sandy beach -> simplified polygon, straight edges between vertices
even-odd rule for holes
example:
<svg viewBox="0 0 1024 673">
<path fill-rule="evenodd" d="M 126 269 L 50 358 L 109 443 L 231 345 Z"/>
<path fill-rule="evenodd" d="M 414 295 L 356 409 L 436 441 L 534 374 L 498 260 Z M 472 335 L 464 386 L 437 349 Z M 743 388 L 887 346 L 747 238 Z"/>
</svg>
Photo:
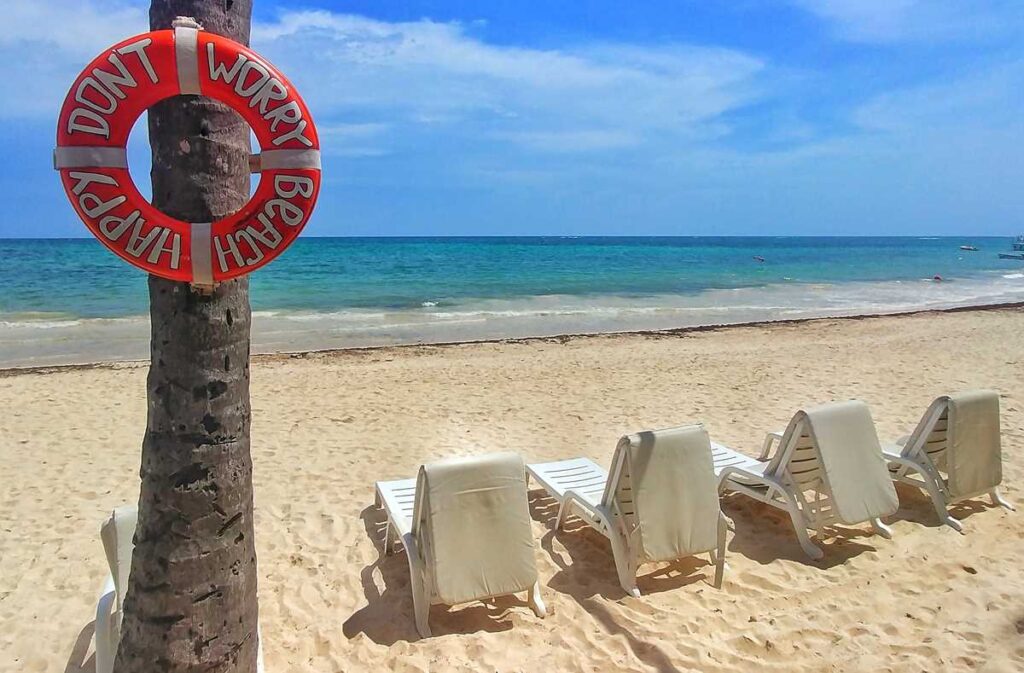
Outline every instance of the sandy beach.
<svg viewBox="0 0 1024 673">
<path fill-rule="evenodd" d="M 723 509 L 733 521 L 724 589 L 710 587 L 712 571 L 704 559 L 641 567 L 641 599 L 624 596 L 606 539 L 578 525 L 554 534 L 552 501 L 531 490 L 537 562 L 550 615 L 538 620 L 518 598 L 432 610 L 433 639 L 416 637 L 405 556 L 380 557 L 382 513 L 372 506 L 374 480 L 413 476 L 421 462 L 447 456 L 513 449 L 532 461 L 585 455 L 607 465 L 620 434 L 702 420 L 714 439 L 756 456 L 764 431 L 783 427 L 798 406 L 852 397 L 868 401 L 883 441 L 910 431 L 936 394 L 984 386 L 1001 392 L 1005 497 L 1024 506 L 1024 309 L 1000 309 L 736 327 L 671 334 L 630 334 L 436 346 L 412 346 L 254 359 L 252 370 L 253 431 L 261 620 L 268 673 L 392 671 L 1021 671 L 1024 662 L 1024 511 L 1008 512 L 980 499 L 954 508 L 968 535 L 940 526 L 925 495 L 902 486 L 892 541 L 871 535 L 869 527 L 833 529 L 825 539 L 825 560 L 807 561 L 785 515 L 740 496 L 726 496 Z M 136 500 L 140 445 L 145 426 L 145 363 L 0 372 L 0 672 L 79 673 L 92 670 L 92 612 L 105 569 L 98 524 L 113 507 Z"/>
</svg>

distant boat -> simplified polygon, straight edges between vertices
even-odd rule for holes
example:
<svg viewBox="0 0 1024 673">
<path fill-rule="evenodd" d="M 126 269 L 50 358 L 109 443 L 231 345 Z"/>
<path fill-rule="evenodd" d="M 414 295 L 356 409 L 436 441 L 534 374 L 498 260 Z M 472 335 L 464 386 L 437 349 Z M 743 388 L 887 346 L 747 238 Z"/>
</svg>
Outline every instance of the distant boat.
<svg viewBox="0 0 1024 673">
<path fill-rule="evenodd" d="M 977 251 L 979 250 L 976 246 L 970 245 L 961 245 L 959 249 L 963 251 Z"/>
<path fill-rule="evenodd" d="M 765 262 L 765 258 L 761 256 L 757 255 L 756 255 L 752 258 L 756 261 L 760 263 L 764 263 Z"/>
<path fill-rule="evenodd" d="M 998 258 L 1005 259 L 1013 259 L 1024 260 L 1024 235 L 1019 235 L 1012 244 L 1013 253 L 1000 253 Z"/>
</svg>

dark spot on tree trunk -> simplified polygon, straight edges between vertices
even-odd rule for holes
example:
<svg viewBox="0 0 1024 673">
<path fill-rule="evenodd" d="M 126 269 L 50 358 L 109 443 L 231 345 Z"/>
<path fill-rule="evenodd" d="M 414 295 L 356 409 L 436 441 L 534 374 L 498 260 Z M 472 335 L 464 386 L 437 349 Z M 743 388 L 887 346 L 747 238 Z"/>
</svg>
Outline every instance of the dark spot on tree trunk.
<svg viewBox="0 0 1024 673">
<path fill-rule="evenodd" d="M 223 596 L 221 591 L 215 589 L 204 594 L 194 599 L 193 600 L 193 604 L 197 604 L 207 600 L 211 598 L 219 598 Z M 205 641 L 207 644 L 217 637 L 214 637 L 209 640 Z"/>
<path fill-rule="evenodd" d="M 229 327 L 233 324 L 233 318 L 230 308 L 226 313 L 226 320 Z"/>
<path fill-rule="evenodd" d="M 241 512 L 231 517 L 228 521 L 223 524 L 217 533 L 218 537 L 222 537 L 227 531 L 238 523 L 241 518 Z"/>
<path fill-rule="evenodd" d="M 198 463 L 193 463 L 185 468 L 176 472 L 170 476 L 176 489 L 187 488 L 199 481 L 207 479 L 210 473 L 209 469 Z"/>
<path fill-rule="evenodd" d="M 219 421 L 213 416 L 209 414 L 205 414 L 202 420 L 202 424 L 207 433 L 212 433 L 221 428 L 222 427 Z"/>
</svg>

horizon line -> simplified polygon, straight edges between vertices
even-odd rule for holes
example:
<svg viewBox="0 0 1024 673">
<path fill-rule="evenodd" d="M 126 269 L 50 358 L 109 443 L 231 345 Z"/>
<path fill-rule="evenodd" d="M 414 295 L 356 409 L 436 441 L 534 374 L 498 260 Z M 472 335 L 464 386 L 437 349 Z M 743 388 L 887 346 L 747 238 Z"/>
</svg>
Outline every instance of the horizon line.
<svg viewBox="0 0 1024 673">
<path fill-rule="evenodd" d="M 948 234 L 932 235 L 910 234 L 752 234 L 557 234 L 427 234 L 333 235 L 301 235 L 295 240 L 308 239 L 514 239 L 536 239 L 540 238 L 559 239 L 677 239 L 700 238 L 738 238 L 753 239 L 798 238 L 834 239 L 843 238 L 878 238 L 932 240 L 968 238 L 1014 238 L 1020 234 Z M 90 241 L 97 240 L 94 236 L 84 235 L 82 236 L 22 237 L 0 236 L 0 241 Z"/>
</svg>

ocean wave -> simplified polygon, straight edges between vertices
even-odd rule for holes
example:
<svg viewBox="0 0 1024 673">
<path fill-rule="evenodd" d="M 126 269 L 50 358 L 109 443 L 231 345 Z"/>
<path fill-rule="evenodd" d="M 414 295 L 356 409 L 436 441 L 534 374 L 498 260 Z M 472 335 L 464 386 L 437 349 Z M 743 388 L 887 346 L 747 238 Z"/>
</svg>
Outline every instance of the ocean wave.
<svg viewBox="0 0 1024 673">
<path fill-rule="evenodd" d="M 83 320 L 62 320 L 54 321 L 32 320 L 18 321 L 0 320 L 0 327 L 9 328 L 55 329 L 73 327 L 82 324 Z"/>
<path fill-rule="evenodd" d="M 112 325 L 127 325 L 142 324 L 148 322 L 148 316 L 105 317 L 99 318 L 79 318 L 75 317 L 61 318 L 53 318 L 27 317 L 8 315 L 0 319 L 0 328 L 19 329 L 32 329 L 49 330 L 67 328 Z"/>
<path fill-rule="evenodd" d="M 275 312 L 273 317 L 292 322 L 308 322 L 324 320 L 355 321 L 378 320 L 387 317 L 387 313 L 375 311 L 355 310 L 332 310 L 330 311 L 316 311 L 289 313 L 285 312 Z"/>
<path fill-rule="evenodd" d="M 788 282 L 678 294 L 535 295 L 516 298 L 444 300 L 442 309 L 417 305 L 388 308 L 333 308 L 321 311 L 267 308 L 253 312 L 253 352 L 284 351 L 545 336 L 560 334 L 640 331 L 805 318 L 879 314 L 1014 302 L 1024 300 L 1024 272 L 1007 273 L 1005 269 L 996 274 L 959 277 L 955 283 L 935 283 L 928 279 L 815 284 Z M 28 313 L 0 312 L 0 363 L 9 365 L 39 362 L 107 361 L 121 359 L 144 359 L 148 352 L 148 315 L 109 318 L 85 318 L 64 313 Z"/>
</svg>

